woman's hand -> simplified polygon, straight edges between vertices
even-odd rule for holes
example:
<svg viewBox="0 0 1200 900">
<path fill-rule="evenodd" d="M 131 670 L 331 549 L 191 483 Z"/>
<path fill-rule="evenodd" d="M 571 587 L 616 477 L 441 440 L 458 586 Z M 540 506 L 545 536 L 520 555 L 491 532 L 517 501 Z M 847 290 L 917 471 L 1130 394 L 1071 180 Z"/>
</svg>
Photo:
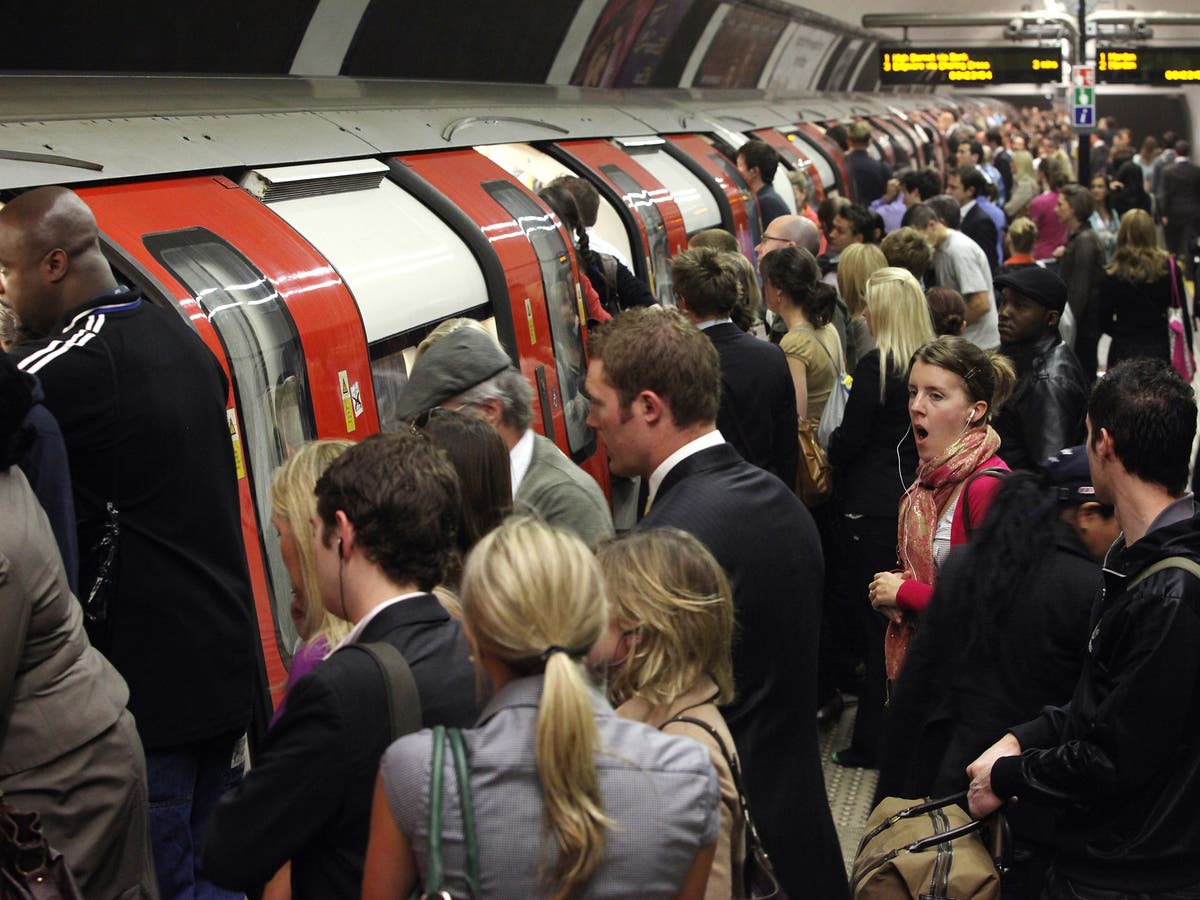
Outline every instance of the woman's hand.
<svg viewBox="0 0 1200 900">
<path fill-rule="evenodd" d="M 892 621 L 898 623 L 902 620 L 903 614 L 897 605 L 897 597 L 898 591 L 904 580 L 899 573 L 885 571 L 876 573 L 869 589 L 869 598 L 873 608 L 887 616 Z"/>
</svg>

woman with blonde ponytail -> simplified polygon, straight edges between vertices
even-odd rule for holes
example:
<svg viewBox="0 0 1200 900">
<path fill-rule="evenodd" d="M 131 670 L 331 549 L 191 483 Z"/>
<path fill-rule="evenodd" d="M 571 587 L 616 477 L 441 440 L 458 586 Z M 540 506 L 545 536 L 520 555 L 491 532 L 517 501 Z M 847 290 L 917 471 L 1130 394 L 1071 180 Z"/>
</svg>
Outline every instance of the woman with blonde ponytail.
<svg viewBox="0 0 1200 900">
<path fill-rule="evenodd" d="M 718 780 L 706 750 L 690 740 L 665 735 L 641 723 L 620 719 L 593 685 L 581 661 L 605 631 L 607 616 L 604 587 L 595 558 L 578 538 L 526 517 L 510 518 L 481 541 L 468 557 L 462 583 L 463 622 L 477 669 L 494 691 L 474 730 L 463 731 L 479 852 L 481 897 L 703 897 L 720 823 Z M 404 898 L 428 873 L 431 732 L 427 730 L 398 740 L 385 754 L 376 791 L 363 892 L 368 900 Z M 442 887 L 456 897 L 468 897 L 462 820 L 453 763 L 447 753 L 441 838 Z"/>
</svg>

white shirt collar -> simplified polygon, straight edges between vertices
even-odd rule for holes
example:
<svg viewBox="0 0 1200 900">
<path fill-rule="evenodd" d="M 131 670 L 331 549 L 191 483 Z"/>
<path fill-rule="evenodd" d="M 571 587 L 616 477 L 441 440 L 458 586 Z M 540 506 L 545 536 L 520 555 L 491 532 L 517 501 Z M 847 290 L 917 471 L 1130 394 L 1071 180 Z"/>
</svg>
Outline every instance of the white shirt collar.
<svg viewBox="0 0 1200 900">
<path fill-rule="evenodd" d="M 961 207 L 960 212 L 960 219 L 965 219 L 966 215 L 977 205 L 977 199 L 973 199 Z"/>
<path fill-rule="evenodd" d="M 357 642 L 366 626 L 384 609 L 403 601 L 423 594 L 425 592 L 417 591 L 397 596 L 384 601 L 368 612 L 335 647 L 326 654 L 324 658 L 328 659 L 332 654 L 344 647 Z"/>
<path fill-rule="evenodd" d="M 711 432 L 705 434 L 682 446 L 664 460 L 654 471 L 650 476 L 648 488 L 647 511 L 652 504 L 662 482 L 672 469 L 685 459 L 703 450 L 723 444 L 725 441 L 719 430 L 714 428 Z"/>
<path fill-rule="evenodd" d="M 531 465 L 534 446 L 534 433 L 532 429 L 527 429 L 510 452 L 510 466 L 513 498 L 515 499 L 520 485 Z"/>
<path fill-rule="evenodd" d="M 695 324 L 698 329 L 703 330 L 716 325 L 723 324 L 732 324 L 732 320 L 729 316 L 722 318 L 714 318 L 696 322 Z"/>
</svg>

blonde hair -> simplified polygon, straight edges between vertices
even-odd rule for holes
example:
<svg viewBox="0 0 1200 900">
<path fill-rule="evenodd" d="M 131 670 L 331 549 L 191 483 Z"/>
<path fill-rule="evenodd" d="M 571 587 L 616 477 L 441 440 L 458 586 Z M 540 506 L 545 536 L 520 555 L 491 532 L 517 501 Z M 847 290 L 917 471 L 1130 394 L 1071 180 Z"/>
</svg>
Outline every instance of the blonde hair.
<svg viewBox="0 0 1200 900">
<path fill-rule="evenodd" d="M 907 374 L 913 353 L 934 338 L 934 328 L 927 301 L 916 278 L 907 269 L 898 267 L 884 267 L 875 272 L 867 279 L 864 290 L 871 323 L 880 357 L 880 402 L 885 401 L 888 369 L 901 378 Z"/>
<path fill-rule="evenodd" d="M 852 316 L 861 316 L 865 306 L 864 288 L 868 278 L 875 272 L 888 266 L 888 260 L 878 245 L 866 243 L 856 243 L 850 245 L 843 250 L 839 259 L 837 269 L 837 279 L 840 294 Z"/>
<path fill-rule="evenodd" d="M 1157 238 L 1153 221 L 1148 213 L 1140 209 L 1130 209 L 1121 217 L 1117 238 L 1117 248 L 1105 272 L 1133 282 L 1152 283 L 1165 275 L 1168 268 L 1168 255 L 1157 247 Z"/>
<path fill-rule="evenodd" d="M 472 328 L 492 338 L 491 334 L 485 326 L 477 320 L 469 317 L 456 317 L 442 321 L 419 343 L 415 351 L 413 362 L 414 365 L 429 348 L 441 338 L 463 328 Z"/>
<path fill-rule="evenodd" d="M 1013 220 L 1009 227 L 1008 233 L 1012 249 L 1015 253 L 1030 254 L 1035 244 L 1038 232 L 1036 224 L 1028 217 L 1022 216 Z"/>
<path fill-rule="evenodd" d="M 1011 157 L 1012 174 L 1014 178 L 1021 177 L 1036 178 L 1036 171 L 1033 162 L 1033 156 L 1029 151 L 1023 150 L 1012 152 Z"/>
<path fill-rule="evenodd" d="M 638 640 L 623 664 L 615 670 L 608 691 L 615 704 L 637 696 L 656 706 L 668 706 L 692 689 L 700 677 L 707 674 L 718 687 L 717 704 L 733 701 L 732 644 L 734 613 L 731 589 L 722 567 L 698 539 L 678 529 L 656 529 L 630 534 L 601 545 L 596 552 L 611 598 L 610 618 L 624 631 L 636 630 Z"/>
<path fill-rule="evenodd" d="M 739 252 L 732 253 L 721 253 L 721 260 L 726 261 L 735 269 L 739 279 L 739 292 L 738 301 L 733 312 L 733 319 L 737 320 L 739 307 L 742 311 L 743 317 L 748 317 L 751 324 L 760 319 L 763 308 L 762 294 L 759 287 L 757 273 L 752 263 Z"/>
<path fill-rule="evenodd" d="M 737 239 L 732 233 L 720 228 L 713 228 L 700 231 L 690 237 L 688 241 L 688 249 L 699 248 L 710 248 L 721 252 L 740 253 L 740 246 Z"/>
<path fill-rule="evenodd" d="M 548 825 L 560 851 L 551 876 L 553 896 L 563 899 L 579 893 L 597 868 L 605 846 L 605 830 L 613 825 L 603 810 L 594 757 L 600 748 L 588 678 L 580 661 L 606 628 L 605 588 L 596 559 L 579 538 L 528 517 L 511 517 L 482 539 L 468 557 L 462 580 L 461 607 L 467 631 L 478 652 L 489 654 L 520 675 L 544 671 L 543 690 L 538 710 L 535 745 L 536 765 Z"/>
<path fill-rule="evenodd" d="M 272 477 L 270 492 L 274 516 L 284 520 L 291 531 L 299 563 L 302 584 L 292 586 L 302 590 L 305 603 L 304 619 L 300 627 L 301 636 L 307 643 L 321 637 L 332 648 L 350 631 L 350 624 L 328 612 L 323 603 L 318 585 L 313 547 L 315 533 L 312 523 L 317 503 L 314 491 L 316 483 L 331 463 L 354 443 L 344 439 L 328 439 L 310 442 L 301 446 L 295 453 L 276 469 Z"/>
</svg>

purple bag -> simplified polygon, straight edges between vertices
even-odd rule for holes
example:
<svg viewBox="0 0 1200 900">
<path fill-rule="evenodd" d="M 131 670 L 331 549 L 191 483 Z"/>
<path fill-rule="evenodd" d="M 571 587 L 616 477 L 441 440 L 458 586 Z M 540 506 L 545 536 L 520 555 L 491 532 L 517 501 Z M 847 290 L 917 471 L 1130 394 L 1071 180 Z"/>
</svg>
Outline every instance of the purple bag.
<svg viewBox="0 0 1200 900">
<path fill-rule="evenodd" d="M 1180 296 L 1174 258 L 1170 258 L 1169 262 L 1172 299 L 1172 304 L 1168 314 L 1168 321 L 1170 332 L 1172 366 L 1186 381 L 1191 382 L 1196 371 L 1196 367 L 1191 338 L 1190 330 L 1187 326 L 1188 311 Z"/>
</svg>

